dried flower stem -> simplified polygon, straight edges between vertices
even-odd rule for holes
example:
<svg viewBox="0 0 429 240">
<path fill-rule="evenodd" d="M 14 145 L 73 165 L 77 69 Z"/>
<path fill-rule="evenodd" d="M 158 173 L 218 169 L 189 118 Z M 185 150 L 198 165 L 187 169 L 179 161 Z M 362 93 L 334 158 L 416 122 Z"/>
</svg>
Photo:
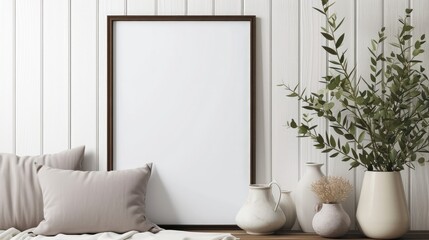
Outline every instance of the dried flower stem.
<svg viewBox="0 0 429 240">
<path fill-rule="evenodd" d="M 312 184 L 312 190 L 318 197 L 322 203 L 339 203 L 345 201 L 349 195 L 353 188 L 349 181 L 342 177 L 328 176 L 329 177 L 324 177 L 317 181 Z"/>
</svg>

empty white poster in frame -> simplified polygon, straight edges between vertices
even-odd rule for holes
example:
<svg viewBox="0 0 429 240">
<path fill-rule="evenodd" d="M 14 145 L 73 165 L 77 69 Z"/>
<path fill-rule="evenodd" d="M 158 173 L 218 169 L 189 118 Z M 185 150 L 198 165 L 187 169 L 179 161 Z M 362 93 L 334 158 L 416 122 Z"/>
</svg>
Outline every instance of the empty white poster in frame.
<svg viewBox="0 0 429 240">
<path fill-rule="evenodd" d="M 118 170 L 138 167 L 147 162 L 153 162 L 154 166 L 147 194 L 147 215 L 153 222 L 163 225 L 235 225 L 235 216 L 247 197 L 248 185 L 254 181 L 254 94 L 254 40 L 255 16 L 108 16 L 108 170 Z"/>
</svg>

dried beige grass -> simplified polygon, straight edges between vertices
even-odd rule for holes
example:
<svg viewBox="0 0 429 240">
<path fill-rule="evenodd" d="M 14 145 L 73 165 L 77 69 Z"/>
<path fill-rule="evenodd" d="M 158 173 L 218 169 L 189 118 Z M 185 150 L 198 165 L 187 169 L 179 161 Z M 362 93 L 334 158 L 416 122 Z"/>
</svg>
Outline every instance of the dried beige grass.
<svg viewBox="0 0 429 240">
<path fill-rule="evenodd" d="M 346 200 L 350 194 L 353 188 L 349 181 L 342 177 L 328 176 L 329 177 L 324 177 L 317 181 L 312 184 L 312 190 L 318 197 L 322 203 L 340 203 Z"/>
</svg>

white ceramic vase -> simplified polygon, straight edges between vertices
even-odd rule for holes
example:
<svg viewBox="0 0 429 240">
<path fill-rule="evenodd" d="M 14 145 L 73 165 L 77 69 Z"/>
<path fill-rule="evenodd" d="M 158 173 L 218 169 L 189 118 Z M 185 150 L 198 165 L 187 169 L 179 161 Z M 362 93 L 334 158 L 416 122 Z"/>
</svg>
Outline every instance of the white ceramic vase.
<svg viewBox="0 0 429 240">
<path fill-rule="evenodd" d="M 284 214 L 279 206 L 280 199 L 280 195 L 276 202 L 274 200 L 271 189 L 272 185 L 278 186 L 279 191 L 281 191 L 280 186 L 272 181 L 269 185 L 261 184 L 253 184 L 249 186 L 249 193 L 246 201 L 239 211 L 236 217 L 236 221 L 237 225 L 249 234 L 256 235 L 266 235 L 271 234 L 282 227 L 286 220 Z"/>
<path fill-rule="evenodd" d="M 321 236 L 329 238 L 335 238 L 340 237 L 344 235 L 348 232 L 351 222 L 350 218 L 343 208 L 341 204 L 323 204 L 321 208 L 315 215 L 312 222 L 313 227 L 316 233 Z"/>
<path fill-rule="evenodd" d="M 291 230 L 296 221 L 296 210 L 294 202 L 291 195 L 291 191 L 282 191 L 281 194 L 280 207 L 285 215 L 286 219 L 286 221 L 282 228 L 282 229 L 287 230 Z"/>
<path fill-rule="evenodd" d="M 405 234 L 409 229 L 409 215 L 400 172 L 380 172 L 366 171 L 364 177 L 361 191 L 356 216 L 359 224 L 362 231 L 367 237 L 381 239 L 393 239 L 398 238 Z"/>
<path fill-rule="evenodd" d="M 297 218 L 300 226 L 303 231 L 308 233 L 310 232 L 314 232 L 312 225 L 312 221 L 315 214 L 314 207 L 319 203 L 319 199 L 317 197 L 314 192 L 311 191 L 311 187 L 312 183 L 318 180 L 324 176 L 321 170 L 323 164 L 319 163 L 309 162 L 306 165 L 306 169 L 305 173 L 300 180 L 297 186 L 296 190 L 293 194 L 296 207 Z"/>
</svg>

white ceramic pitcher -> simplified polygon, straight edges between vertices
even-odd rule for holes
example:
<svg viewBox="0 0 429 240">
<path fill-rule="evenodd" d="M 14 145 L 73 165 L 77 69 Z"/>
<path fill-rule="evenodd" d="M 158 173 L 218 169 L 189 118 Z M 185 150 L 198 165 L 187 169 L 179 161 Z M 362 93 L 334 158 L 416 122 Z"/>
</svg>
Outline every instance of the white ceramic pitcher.
<svg viewBox="0 0 429 240">
<path fill-rule="evenodd" d="M 237 225 L 249 234 L 258 235 L 265 235 L 270 234 L 279 229 L 286 223 L 286 219 L 284 214 L 279 206 L 281 195 L 279 194 L 277 201 L 275 201 L 271 190 L 273 185 L 277 186 L 280 193 L 281 191 L 280 186 L 274 182 L 267 184 L 253 184 L 249 186 L 249 192 L 248 197 L 245 203 L 241 208 L 236 217 L 236 221 Z"/>
</svg>

